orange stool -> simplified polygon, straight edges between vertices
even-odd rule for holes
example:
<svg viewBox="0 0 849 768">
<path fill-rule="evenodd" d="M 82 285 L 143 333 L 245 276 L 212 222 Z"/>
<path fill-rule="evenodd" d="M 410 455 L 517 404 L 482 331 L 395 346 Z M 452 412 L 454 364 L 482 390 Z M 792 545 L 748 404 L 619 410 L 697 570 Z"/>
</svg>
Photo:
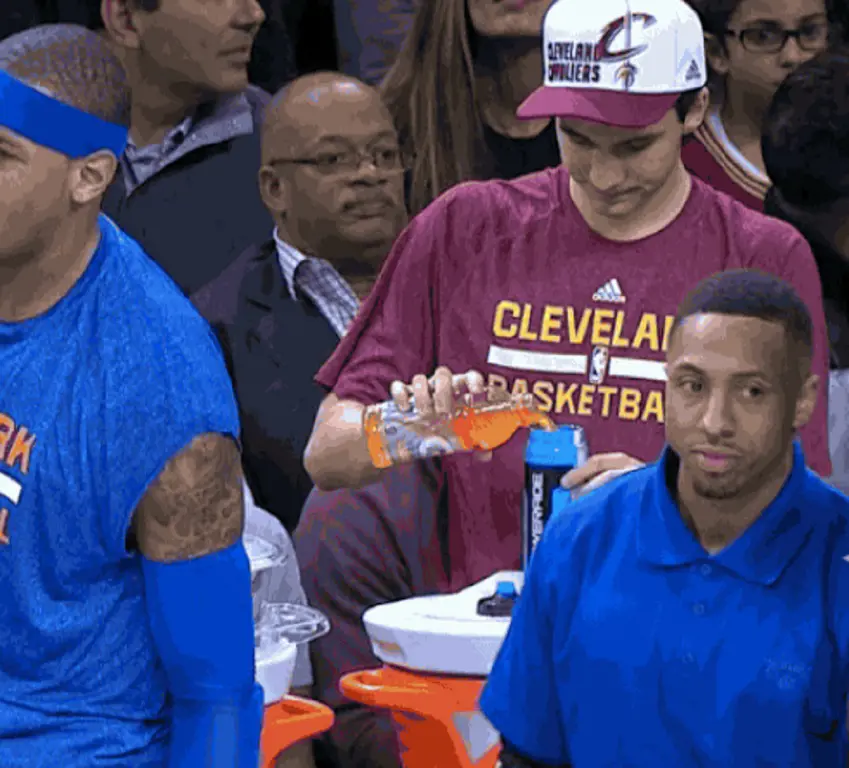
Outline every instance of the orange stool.
<svg viewBox="0 0 849 768">
<path fill-rule="evenodd" d="M 327 731 L 333 725 L 334 715 L 331 709 L 321 703 L 294 696 L 288 696 L 265 707 L 264 718 L 260 744 L 262 757 L 262 768 L 273 768 L 280 753 L 296 743 Z"/>
<path fill-rule="evenodd" d="M 353 672 L 340 679 L 340 690 L 348 698 L 369 706 L 389 710 L 398 728 L 403 764 L 407 768 L 495 768 L 500 750 L 498 735 L 480 714 L 477 704 L 485 682 L 483 678 L 436 676 L 413 672 L 390 666 L 377 669 Z"/>
</svg>

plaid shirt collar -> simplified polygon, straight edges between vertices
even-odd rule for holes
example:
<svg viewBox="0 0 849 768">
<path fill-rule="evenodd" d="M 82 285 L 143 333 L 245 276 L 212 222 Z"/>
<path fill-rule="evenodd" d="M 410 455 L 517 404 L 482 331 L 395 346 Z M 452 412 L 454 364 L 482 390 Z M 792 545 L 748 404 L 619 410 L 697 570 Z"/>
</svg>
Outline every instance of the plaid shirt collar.
<svg viewBox="0 0 849 768">
<path fill-rule="evenodd" d="M 359 301 L 348 283 L 328 261 L 306 256 L 296 248 L 282 239 L 276 227 L 273 233 L 278 259 L 287 289 L 292 299 L 297 301 L 304 295 L 314 302 L 321 313 L 334 328 L 340 337 L 344 335 L 348 327 L 355 317 L 359 307 Z"/>
</svg>

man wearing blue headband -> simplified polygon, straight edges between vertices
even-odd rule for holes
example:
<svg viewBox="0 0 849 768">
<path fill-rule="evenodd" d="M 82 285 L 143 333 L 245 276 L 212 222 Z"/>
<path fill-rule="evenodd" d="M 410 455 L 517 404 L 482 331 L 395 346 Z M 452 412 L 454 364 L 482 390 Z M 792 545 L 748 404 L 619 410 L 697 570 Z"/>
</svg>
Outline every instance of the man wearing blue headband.
<svg viewBox="0 0 849 768">
<path fill-rule="evenodd" d="M 254 647 L 249 563 L 241 542 L 243 506 L 236 406 L 223 360 L 211 331 L 166 275 L 98 209 L 126 140 L 128 95 L 122 69 L 104 40 L 79 26 L 39 26 L 0 42 L 0 364 L 0 644 L 0 765 L 4 768 L 113 766 L 117 768 L 257 768 L 264 693 L 254 681 Z"/>
</svg>

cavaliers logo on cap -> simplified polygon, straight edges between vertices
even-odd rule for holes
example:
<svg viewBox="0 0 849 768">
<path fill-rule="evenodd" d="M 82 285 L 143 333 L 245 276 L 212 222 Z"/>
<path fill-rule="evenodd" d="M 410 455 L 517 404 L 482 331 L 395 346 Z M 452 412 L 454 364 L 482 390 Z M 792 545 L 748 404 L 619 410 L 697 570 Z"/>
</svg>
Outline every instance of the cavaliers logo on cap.
<svg viewBox="0 0 849 768">
<path fill-rule="evenodd" d="M 645 13 L 631 13 L 625 16 L 620 17 L 609 23 L 602 31 L 600 39 L 597 45 L 597 60 L 608 62 L 626 61 L 642 53 L 649 47 L 646 43 L 634 46 L 631 43 L 631 32 L 634 24 L 642 25 L 643 30 L 652 27 L 656 22 L 655 17 Z M 619 35 L 624 32 L 625 39 L 624 47 L 617 50 L 611 50 Z"/>
</svg>

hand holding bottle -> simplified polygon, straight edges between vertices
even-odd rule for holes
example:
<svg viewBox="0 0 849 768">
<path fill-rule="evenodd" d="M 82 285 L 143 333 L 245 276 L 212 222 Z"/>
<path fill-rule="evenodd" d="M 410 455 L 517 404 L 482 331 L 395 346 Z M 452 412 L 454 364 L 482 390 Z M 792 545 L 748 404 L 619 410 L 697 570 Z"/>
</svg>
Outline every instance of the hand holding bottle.
<svg viewBox="0 0 849 768">
<path fill-rule="evenodd" d="M 487 394 L 483 376 L 480 372 L 471 370 L 463 374 L 454 374 L 446 366 L 440 366 L 429 379 L 423 374 L 414 376 L 410 385 L 400 381 L 391 382 L 390 393 L 395 403 L 401 410 L 406 411 L 413 407 L 423 416 L 442 415 L 450 415 L 467 396 L 474 398 Z"/>
<path fill-rule="evenodd" d="M 372 461 L 378 469 L 405 462 L 458 452 L 474 451 L 485 460 L 491 456 L 491 450 L 507 442 L 520 427 L 540 426 L 549 429 L 554 428 L 550 419 L 538 410 L 534 396 L 527 394 L 512 396 L 504 390 L 484 387 L 483 375 L 475 371 L 456 376 L 448 368 L 440 367 L 429 380 L 425 375 L 416 375 L 411 383 L 393 382 L 390 389 L 393 400 L 366 408 L 363 419 L 363 427 Z"/>
<path fill-rule="evenodd" d="M 463 374 L 454 374 L 445 366 L 439 366 L 430 378 L 422 374 L 416 375 L 409 384 L 397 380 L 391 383 L 390 391 L 393 401 L 402 412 L 409 412 L 413 409 L 426 418 L 453 415 L 459 406 L 476 399 L 483 399 L 487 394 L 484 378 L 480 372 L 471 370 Z M 492 451 L 477 451 L 473 454 L 478 460 L 489 461 L 492 457 Z M 491 395 L 485 399 L 491 400 Z"/>
</svg>

